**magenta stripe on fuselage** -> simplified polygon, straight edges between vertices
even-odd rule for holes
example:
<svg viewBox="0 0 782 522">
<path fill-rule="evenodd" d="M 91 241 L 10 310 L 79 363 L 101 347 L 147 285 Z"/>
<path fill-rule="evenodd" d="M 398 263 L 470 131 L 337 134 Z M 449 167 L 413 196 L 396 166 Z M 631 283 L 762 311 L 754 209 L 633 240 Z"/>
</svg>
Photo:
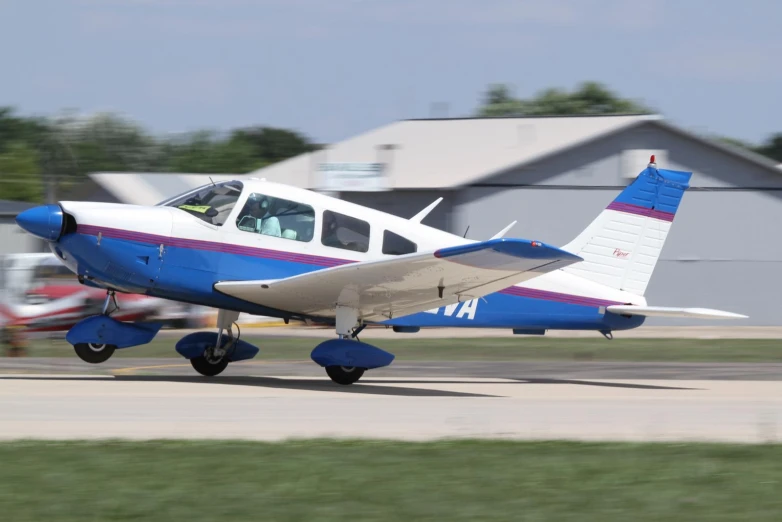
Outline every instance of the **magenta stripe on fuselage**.
<svg viewBox="0 0 782 522">
<path fill-rule="evenodd" d="M 88 225 L 80 225 L 76 228 L 78 233 L 97 236 L 99 233 L 104 237 L 112 238 L 144 243 L 161 244 L 166 246 L 234 254 L 307 264 L 325 267 L 332 267 L 354 262 L 349 260 L 302 254 L 245 246 L 199 240 L 161 236 L 152 234 Z"/>
<path fill-rule="evenodd" d="M 607 210 L 612 210 L 649 217 L 665 221 L 672 222 L 675 214 L 671 213 L 627 203 L 612 202 L 607 208 Z"/>
<path fill-rule="evenodd" d="M 162 244 L 166 246 L 226 253 L 320 266 L 326 268 L 357 262 L 349 260 L 304 254 L 298 254 L 261 248 L 190 239 L 169 237 L 118 229 L 88 225 L 77 225 L 77 233 L 96 236 L 100 233 L 104 237 L 151 244 Z M 618 304 L 623 304 L 619 302 L 521 287 L 512 286 L 497 292 L 503 294 L 591 307 L 597 307 Z"/>
</svg>

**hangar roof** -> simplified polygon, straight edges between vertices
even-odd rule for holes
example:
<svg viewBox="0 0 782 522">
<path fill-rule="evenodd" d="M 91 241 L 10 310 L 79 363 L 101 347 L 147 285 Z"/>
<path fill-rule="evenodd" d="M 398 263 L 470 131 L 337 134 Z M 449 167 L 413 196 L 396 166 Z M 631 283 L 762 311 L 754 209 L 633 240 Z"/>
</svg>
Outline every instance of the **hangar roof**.
<svg viewBox="0 0 782 522">
<path fill-rule="evenodd" d="M 301 155 L 256 171 L 252 175 L 275 181 L 306 187 L 316 186 L 315 168 L 319 163 L 387 162 L 390 188 L 407 189 L 436 188 L 455 188 L 599 138 L 644 121 L 661 118 L 655 115 L 626 115 L 628 116 L 574 117 L 430 119 L 398 121 L 335 144 L 325 149 Z"/>
<path fill-rule="evenodd" d="M 450 189 L 469 184 L 542 159 L 638 125 L 650 122 L 675 133 L 704 143 L 779 173 L 774 162 L 755 153 L 704 138 L 666 122 L 658 115 L 617 115 L 612 116 L 521 117 L 403 120 L 369 131 L 314 152 L 300 155 L 244 175 L 211 175 L 214 181 L 233 178 L 256 177 L 304 188 L 317 188 L 317 169 L 320 163 L 387 163 L 389 189 Z M 120 201 L 138 204 L 152 204 L 171 196 L 209 182 L 208 176 L 197 174 L 113 173 L 95 173 L 91 178 Z"/>
</svg>

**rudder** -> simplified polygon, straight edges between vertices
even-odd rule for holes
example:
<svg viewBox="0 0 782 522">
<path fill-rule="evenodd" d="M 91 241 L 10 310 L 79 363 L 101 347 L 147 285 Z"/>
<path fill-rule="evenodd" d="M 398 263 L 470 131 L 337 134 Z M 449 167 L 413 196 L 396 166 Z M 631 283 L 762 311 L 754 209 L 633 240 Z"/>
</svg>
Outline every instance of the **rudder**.
<svg viewBox="0 0 782 522">
<path fill-rule="evenodd" d="M 582 257 L 585 261 L 563 268 L 567 272 L 618 289 L 640 295 L 644 294 L 685 191 L 689 186 L 691 173 L 671 170 L 658 169 L 652 156 L 649 166 L 627 187 L 614 200 L 581 234 L 562 249 Z"/>
</svg>

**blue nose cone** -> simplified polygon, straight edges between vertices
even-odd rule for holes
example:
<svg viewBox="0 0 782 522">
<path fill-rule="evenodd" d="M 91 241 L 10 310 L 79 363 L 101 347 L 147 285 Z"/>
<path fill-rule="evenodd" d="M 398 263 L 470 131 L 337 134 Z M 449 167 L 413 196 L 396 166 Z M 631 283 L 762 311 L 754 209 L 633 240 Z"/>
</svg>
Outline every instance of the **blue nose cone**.
<svg viewBox="0 0 782 522">
<path fill-rule="evenodd" d="M 19 226 L 27 232 L 46 241 L 56 241 L 60 236 L 63 223 L 63 216 L 62 209 L 57 205 L 46 205 L 32 208 L 21 213 L 16 217 L 16 221 Z"/>
</svg>

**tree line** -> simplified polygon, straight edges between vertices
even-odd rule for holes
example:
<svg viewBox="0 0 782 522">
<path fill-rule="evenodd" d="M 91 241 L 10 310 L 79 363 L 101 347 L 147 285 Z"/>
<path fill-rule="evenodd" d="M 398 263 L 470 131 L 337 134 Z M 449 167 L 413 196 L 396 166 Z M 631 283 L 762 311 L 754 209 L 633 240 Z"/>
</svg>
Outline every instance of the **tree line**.
<svg viewBox="0 0 782 522">
<path fill-rule="evenodd" d="M 547 115 L 599 115 L 622 114 L 649 114 L 657 112 L 637 101 L 621 97 L 601 84 L 587 81 L 572 91 L 557 89 L 547 89 L 528 99 L 517 98 L 513 96 L 509 87 L 503 84 L 491 85 L 487 90 L 476 115 L 488 117 L 534 116 Z M 778 163 L 782 163 L 782 133 L 775 133 L 761 144 L 753 144 L 729 137 L 715 136 L 713 138 L 733 146 L 747 149 L 770 158 Z"/>
<path fill-rule="evenodd" d="M 105 171 L 215 173 L 245 173 L 297 155 L 318 149 L 318 145 L 302 134 L 292 130 L 261 126 L 237 129 L 224 133 L 204 130 L 172 137 L 155 137 L 135 123 L 115 114 L 99 114 L 88 117 L 66 112 L 53 118 L 19 116 L 11 107 L 0 107 L 0 199 L 40 202 L 46 199 L 47 189 L 59 191 L 84 180 L 88 173 Z M 517 98 L 506 84 L 489 85 L 475 113 L 477 117 L 494 117 L 566 115 L 648 114 L 654 111 L 640 102 L 621 97 L 599 83 L 587 82 L 572 90 L 547 89 L 528 99 Z M 728 138 L 717 138 L 736 146 L 743 147 L 782 163 L 782 133 L 777 133 L 759 146 Z"/>
<path fill-rule="evenodd" d="M 261 126 L 238 129 L 223 134 L 212 131 L 199 131 L 173 137 L 154 137 L 137 124 L 115 114 L 99 114 L 87 117 L 67 113 L 51 119 L 18 116 L 12 108 L 0 106 L 0 199 L 39 202 L 45 200 L 47 189 L 64 190 L 84 180 L 87 174 L 100 171 L 119 172 L 245 173 L 302 153 L 315 150 L 319 147 L 307 137 L 292 130 Z"/>
</svg>

